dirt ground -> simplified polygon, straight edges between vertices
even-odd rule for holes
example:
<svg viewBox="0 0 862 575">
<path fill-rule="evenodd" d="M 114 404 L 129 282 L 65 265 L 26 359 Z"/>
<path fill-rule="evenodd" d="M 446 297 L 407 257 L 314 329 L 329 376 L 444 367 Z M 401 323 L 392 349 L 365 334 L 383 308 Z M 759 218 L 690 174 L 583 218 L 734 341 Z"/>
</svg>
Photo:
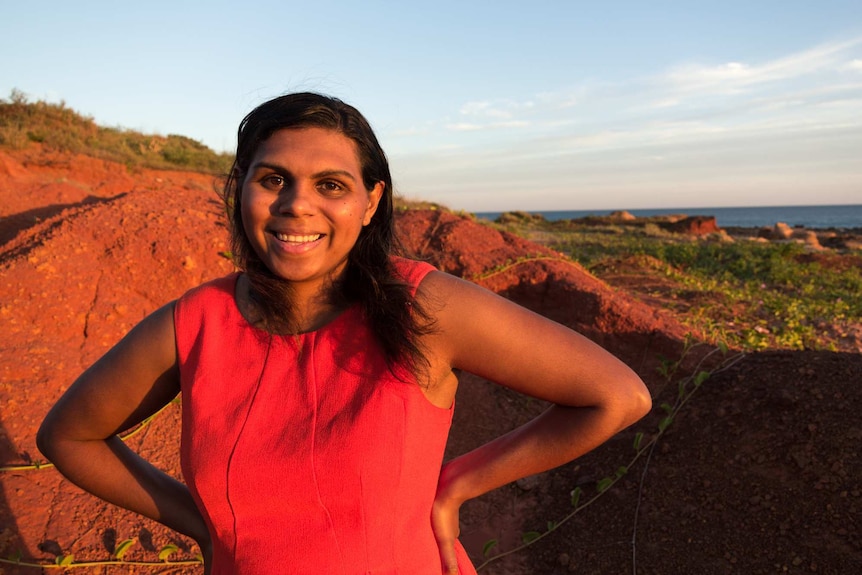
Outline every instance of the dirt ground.
<svg viewBox="0 0 862 575">
<path fill-rule="evenodd" d="M 810 573 L 853 574 L 862 572 L 862 456 L 862 354 L 847 352 L 765 352 L 747 356 L 713 353 L 704 345 L 685 352 L 687 330 L 679 321 L 680 310 L 640 288 L 651 280 L 648 274 L 632 274 L 613 287 L 547 248 L 441 210 L 401 212 L 398 224 L 407 249 L 449 272 L 465 277 L 588 335 L 632 366 L 648 383 L 656 406 L 649 416 L 599 449 L 562 468 L 504 487 L 464 506 L 462 539 L 477 566 L 484 562 L 483 548 L 490 539 L 499 541 L 488 556 L 514 549 L 527 531 L 544 532 L 571 513 L 571 490 L 581 488 L 581 503 L 597 495 L 597 483 L 626 465 L 628 471 L 591 503 L 528 548 L 491 562 L 479 572 L 497 575 L 528 573 L 639 574 Z M 0 407 L 0 557 L 51 564 L 57 556 L 73 554 L 76 562 L 108 560 L 118 541 L 135 539 L 124 559 L 156 562 L 164 545 L 178 545 L 172 560 L 191 559 L 196 552 L 189 541 L 156 524 L 103 504 L 64 481 L 54 469 L 27 467 L 42 460 L 33 438 L 44 413 L 75 377 L 146 314 L 200 282 L 229 272 L 223 209 L 214 192 L 214 178 L 178 172 L 138 171 L 83 156 L 50 155 L 37 149 L 0 155 Z M 543 410 L 544 405 L 463 373 L 448 453 L 452 457 L 508 430 Z M 165 471 L 178 476 L 179 407 L 172 404 L 128 442 Z M 660 437 L 661 403 L 675 404 L 680 379 L 700 369 L 714 372 L 689 398 Z M 201 567 L 166 566 L 85 567 L 76 571 L 94 573 L 202 573 Z M 0 563 L 0 573 L 38 573 L 42 569 Z M 685 354 L 678 371 L 668 380 L 658 370 Z M 633 445 L 639 432 L 646 448 L 637 459 Z"/>
</svg>

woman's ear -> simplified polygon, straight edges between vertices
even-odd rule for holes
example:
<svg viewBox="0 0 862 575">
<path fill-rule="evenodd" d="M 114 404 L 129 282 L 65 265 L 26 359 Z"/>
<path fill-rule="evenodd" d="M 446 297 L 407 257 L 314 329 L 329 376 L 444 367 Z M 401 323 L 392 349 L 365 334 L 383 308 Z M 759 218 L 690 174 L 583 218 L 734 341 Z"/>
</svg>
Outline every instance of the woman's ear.
<svg viewBox="0 0 862 575">
<path fill-rule="evenodd" d="M 368 193 L 368 204 L 363 219 L 363 226 L 367 226 L 371 221 L 376 211 L 385 189 L 385 184 L 383 181 L 379 181 Z"/>
</svg>

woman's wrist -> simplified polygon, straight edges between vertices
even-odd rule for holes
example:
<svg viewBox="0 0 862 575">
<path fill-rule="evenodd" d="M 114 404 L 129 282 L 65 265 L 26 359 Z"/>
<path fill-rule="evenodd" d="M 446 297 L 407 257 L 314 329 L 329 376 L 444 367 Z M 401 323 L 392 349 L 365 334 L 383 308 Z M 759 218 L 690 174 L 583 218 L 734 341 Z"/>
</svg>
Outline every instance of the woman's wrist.
<svg viewBox="0 0 862 575">
<path fill-rule="evenodd" d="M 462 458 L 459 457 L 450 461 L 443 465 L 438 482 L 436 501 L 460 507 L 466 501 L 476 496 L 469 493 L 461 468 Z"/>
</svg>

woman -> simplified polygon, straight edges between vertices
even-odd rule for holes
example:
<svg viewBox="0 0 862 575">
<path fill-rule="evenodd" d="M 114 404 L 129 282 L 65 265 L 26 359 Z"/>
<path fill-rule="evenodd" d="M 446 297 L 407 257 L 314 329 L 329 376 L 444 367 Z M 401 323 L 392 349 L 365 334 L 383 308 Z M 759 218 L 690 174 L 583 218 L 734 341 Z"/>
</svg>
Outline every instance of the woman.
<svg viewBox="0 0 862 575">
<path fill-rule="evenodd" d="M 101 498 L 154 519 L 198 541 L 211 573 L 475 573 L 458 540 L 460 506 L 466 501 L 514 480 L 561 465 L 588 451 L 646 414 L 651 403 L 641 380 L 616 358 L 580 335 L 478 287 L 417 262 L 395 257 L 391 177 L 386 159 L 369 125 L 357 110 L 337 100 L 303 92 L 280 97 L 256 107 L 240 124 L 236 159 L 224 192 L 231 216 L 233 249 L 240 272 L 200 286 L 151 314 L 76 381 L 48 414 L 38 434 L 39 447 L 70 480 Z M 555 404 L 533 421 L 440 467 L 458 382 L 452 369 L 461 369 Z M 182 468 L 186 484 L 174 480 L 131 452 L 115 435 L 159 409 L 183 391 Z"/>
</svg>

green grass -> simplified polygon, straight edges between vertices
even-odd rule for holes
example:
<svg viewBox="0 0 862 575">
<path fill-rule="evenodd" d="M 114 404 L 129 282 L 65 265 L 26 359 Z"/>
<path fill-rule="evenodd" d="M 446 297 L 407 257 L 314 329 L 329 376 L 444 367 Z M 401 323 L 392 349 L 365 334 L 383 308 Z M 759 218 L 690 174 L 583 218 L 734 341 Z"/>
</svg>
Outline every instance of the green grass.
<svg viewBox="0 0 862 575">
<path fill-rule="evenodd" d="M 843 327 L 859 323 L 862 318 L 862 270 L 856 265 L 839 270 L 804 261 L 805 246 L 792 243 L 763 243 L 751 241 L 721 242 L 698 239 L 668 233 L 649 223 L 637 225 L 611 224 L 582 225 L 567 222 L 534 222 L 505 225 L 506 229 L 527 237 L 536 232 L 552 233 L 548 246 L 568 255 L 599 277 L 612 271 L 622 258 L 640 255 L 654 257 L 665 265 L 660 273 L 676 287 L 674 296 L 683 297 L 692 304 L 681 320 L 720 340 L 748 349 L 782 348 L 801 349 L 829 349 Z"/>
<path fill-rule="evenodd" d="M 66 106 L 63 102 L 56 104 L 42 101 L 30 102 L 25 94 L 17 90 L 13 90 L 8 100 L 0 99 L 0 147 L 22 150 L 36 142 L 50 150 L 82 154 L 121 163 L 131 168 L 176 169 L 223 175 L 229 170 L 233 156 L 225 153 L 216 153 L 193 139 L 177 135 L 148 135 L 120 128 L 101 127 L 91 118 L 83 116 Z"/>
</svg>

